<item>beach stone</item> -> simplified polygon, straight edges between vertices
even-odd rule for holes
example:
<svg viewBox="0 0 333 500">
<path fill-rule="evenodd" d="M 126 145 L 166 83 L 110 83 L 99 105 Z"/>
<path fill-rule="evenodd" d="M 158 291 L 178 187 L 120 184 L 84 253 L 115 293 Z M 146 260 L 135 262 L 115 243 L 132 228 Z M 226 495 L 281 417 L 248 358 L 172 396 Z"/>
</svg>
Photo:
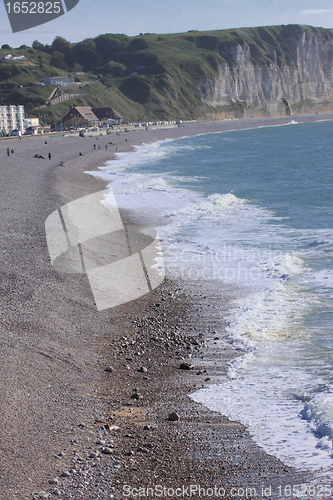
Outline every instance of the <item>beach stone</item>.
<svg viewBox="0 0 333 500">
<path fill-rule="evenodd" d="M 138 447 L 137 451 L 143 453 L 149 453 L 149 450 L 147 448 L 143 447 Z"/>
<path fill-rule="evenodd" d="M 52 490 L 52 494 L 59 497 L 60 495 L 61 497 L 61 491 L 57 488 L 56 488 Z"/>
<path fill-rule="evenodd" d="M 113 368 L 110 366 L 107 367 L 103 370 L 106 372 L 112 373 L 113 372 Z"/>
<path fill-rule="evenodd" d="M 40 491 L 38 495 L 38 498 L 42 500 L 46 500 L 50 498 L 50 494 L 44 491 Z"/>
<path fill-rule="evenodd" d="M 63 471 L 61 475 L 61 477 L 67 478 L 71 476 L 70 472 L 68 471 Z"/>
<path fill-rule="evenodd" d="M 194 365 L 186 362 L 184 362 L 180 364 L 179 369 L 182 370 L 190 370 L 194 369 Z"/>
<path fill-rule="evenodd" d="M 169 414 L 168 419 L 169 421 L 174 422 L 179 420 L 179 415 L 175 412 L 173 412 Z"/>
<path fill-rule="evenodd" d="M 149 370 L 145 367 L 141 367 L 137 370 L 141 373 L 147 373 L 148 371 Z"/>
<path fill-rule="evenodd" d="M 133 399 L 140 400 L 138 399 L 143 399 L 143 397 L 140 393 L 136 392 L 134 392 L 131 397 Z"/>
<path fill-rule="evenodd" d="M 112 448 L 111 448 L 108 446 L 107 446 L 103 448 L 102 451 L 103 454 L 111 455 L 113 452 Z"/>
<path fill-rule="evenodd" d="M 52 478 L 47 482 L 52 485 L 59 484 L 59 480 L 56 478 Z"/>
<path fill-rule="evenodd" d="M 132 450 L 124 452 L 124 455 L 127 456 L 134 456 L 134 452 Z"/>
</svg>

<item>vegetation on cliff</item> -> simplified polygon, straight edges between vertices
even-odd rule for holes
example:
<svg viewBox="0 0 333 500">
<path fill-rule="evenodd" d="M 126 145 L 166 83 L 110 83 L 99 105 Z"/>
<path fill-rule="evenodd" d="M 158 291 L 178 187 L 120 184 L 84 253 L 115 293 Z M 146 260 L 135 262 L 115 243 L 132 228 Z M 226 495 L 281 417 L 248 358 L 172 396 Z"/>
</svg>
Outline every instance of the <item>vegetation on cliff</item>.
<svg viewBox="0 0 333 500">
<path fill-rule="evenodd" d="M 215 77 L 220 64 L 235 65 L 235 52 L 238 46 L 248 45 L 250 52 L 250 62 L 256 65 L 294 65 L 293 44 L 304 30 L 319 34 L 325 40 L 333 39 L 333 30 L 293 25 L 202 32 L 192 31 L 186 33 L 162 35 L 154 34 L 144 34 L 134 37 L 124 35 L 106 34 L 74 44 L 57 36 L 50 47 L 35 41 L 32 47 L 22 46 L 16 50 L 4 45 L 0 51 L 0 57 L 9 54 L 26 56 L 23 60 L 0 60 L 1 104 L 24 104 L 31 116 L 38 116 L 54 124 L 65 114 L 70 106 L 85 105 L 96 107 L 111 106 L 121 113 L 126 120 L 177 119 L 189 119 L 202 117 L 217 110 L 203 102 L 200 83 Z M 83 84 L 81 89 L 68 91 L 76 94 L 76 98 L 54 106 L 43 107 L 53 88 L 34 85 L 48 76 L 60 76 L 69 74 Z M 223 107 L 225 112 L 241 114 L 247 106 L 236 102 Z M 222 106 L 217 111 L 224 111 Z"/>
</svg>

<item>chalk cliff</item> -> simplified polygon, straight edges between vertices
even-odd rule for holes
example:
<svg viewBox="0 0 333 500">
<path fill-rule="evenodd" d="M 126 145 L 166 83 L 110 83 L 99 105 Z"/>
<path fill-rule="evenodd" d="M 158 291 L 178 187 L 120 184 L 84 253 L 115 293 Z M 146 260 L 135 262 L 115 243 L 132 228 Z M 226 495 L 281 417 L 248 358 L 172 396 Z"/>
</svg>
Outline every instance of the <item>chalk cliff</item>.
<svg viewBox="0 0 333 500">
<path fill-rule="evenodd" d="M 332 101 L 333 83 L 333 38 L 331 31 L 297 26 L 281 28 L 279 37 L 270 37 L 269 42 L 263 47 L 262 56 L 258 61 L 258 45 L 250 44 L 244 40 L 236 45 L 224 44 L 219 45 L 218 52 L 225 60 L 218 64 L 216 77 L 203 79 L 199 86 L 203 102 L 213 107 L 234 108 L 246 114 L 256 114 L 260 112 L 273 115 L 294 112 L 306 108 L 322 108 L 333 109 Z"/>
</svg>

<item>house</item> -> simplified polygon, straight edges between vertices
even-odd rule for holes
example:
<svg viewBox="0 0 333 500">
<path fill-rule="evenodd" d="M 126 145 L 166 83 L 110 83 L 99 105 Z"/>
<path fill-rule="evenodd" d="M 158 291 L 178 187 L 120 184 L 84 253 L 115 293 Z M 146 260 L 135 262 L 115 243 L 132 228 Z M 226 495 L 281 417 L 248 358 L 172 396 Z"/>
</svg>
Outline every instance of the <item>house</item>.
<svg viewBox="0 0 333 500">
<path fill-rule="evenodd" d="M 79 107 L 74 107 L 69 110 L 67 114 L 63 117 L 62 122 L 63 126 L 67 128 L 68 127 L 73 127 L 78 128 L 86 126 L 93 126 L 98 124 L 99 120 L 90 107 L 86 106 L 77 106 Z"/>
<path fill-rule="evenodd" d="M 39 120 L 38 116 L 37 118 L 26 118 L 25 121 L 26 130 L 25 133 L 27 135 L 36 135 L 42 131 L 42 128 L 39 121 Z"/>
<path fill-rule="evenodd" d="M 68 86 L 72 86 L 74 85 L 74 81 L 73 77 L 48 77 L 44 79 L 44 83 L 48 85 L 59 86 L 63 86 L 61 87 Z"/>
<path fill-rule="evenodd" d="M 110 121 L 114 123 L 120 123 L 123 119 L 123 117 L 115 110 L 111 107 L 107 107 L 103 108 L 93 108 L 92 110 L 93 112 L 98 118 L 101 122 L 108 122 Z"/>
<path fill-rule="evenodd" d="M 1 56 L 0 59 L 1 60 L 23 60 L 27 58 L 23 55 L 19 56 L 12 56 L 12 54 L 9 54 L 5 56 Z"/>
<path fill-rule="evenodd" d="M 13 58 L 14 57 L 10 54 L 5 55 L 7 56 L 2 56 L 1 55 L 0 60 L 9 60 Z"/>
<path fill-rule="evenodd" d="M 26 129 L 26 134 L 29 135 L 37 135 L 38 133 L 38 129 L 34 127 L 31 126 Z"/>
<path fill-rule="evenodd" d="M 108 122 L 119 123 L 124 119 L 121 115 L 111 107 L 103 108 L 91 108 L 87 106 L 78 106 L 70 109 L 67 114 L 63 117 L 61 122 L 62 124 L 61 128 L 66 128 L 70 127 L 75 128 L 80 128 L 88 126 L 92 126 L 95 127 L 99 125 L 103 122 Z"/>
</svg>

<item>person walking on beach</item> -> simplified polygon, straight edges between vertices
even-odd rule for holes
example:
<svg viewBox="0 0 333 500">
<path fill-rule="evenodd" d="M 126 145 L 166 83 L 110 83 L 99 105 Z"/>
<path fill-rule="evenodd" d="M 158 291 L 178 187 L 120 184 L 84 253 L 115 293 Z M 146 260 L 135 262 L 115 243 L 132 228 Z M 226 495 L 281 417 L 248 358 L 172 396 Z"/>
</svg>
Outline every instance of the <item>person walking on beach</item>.
<svg viewBox="0 0 333 500">
<path fill-rule="evenodd" d="M 14 149 L 11 149 L 11 155 L 14 156 Z"/>
<path fill-rule="evenodd" d="M 7 155 L 9 158 L 10 154 L 10 150 L 8 146 L 7 151 Z"/>
<path fill-rule="evenodd" d="M 94 144 L 94 151 L 96 148 L 96 144 Z"/>
<path fill-rule="evenodd" d="M 48 153 L 48 157 L 50 161 L 51 159 L 51 153 Z"/>
</svg>

